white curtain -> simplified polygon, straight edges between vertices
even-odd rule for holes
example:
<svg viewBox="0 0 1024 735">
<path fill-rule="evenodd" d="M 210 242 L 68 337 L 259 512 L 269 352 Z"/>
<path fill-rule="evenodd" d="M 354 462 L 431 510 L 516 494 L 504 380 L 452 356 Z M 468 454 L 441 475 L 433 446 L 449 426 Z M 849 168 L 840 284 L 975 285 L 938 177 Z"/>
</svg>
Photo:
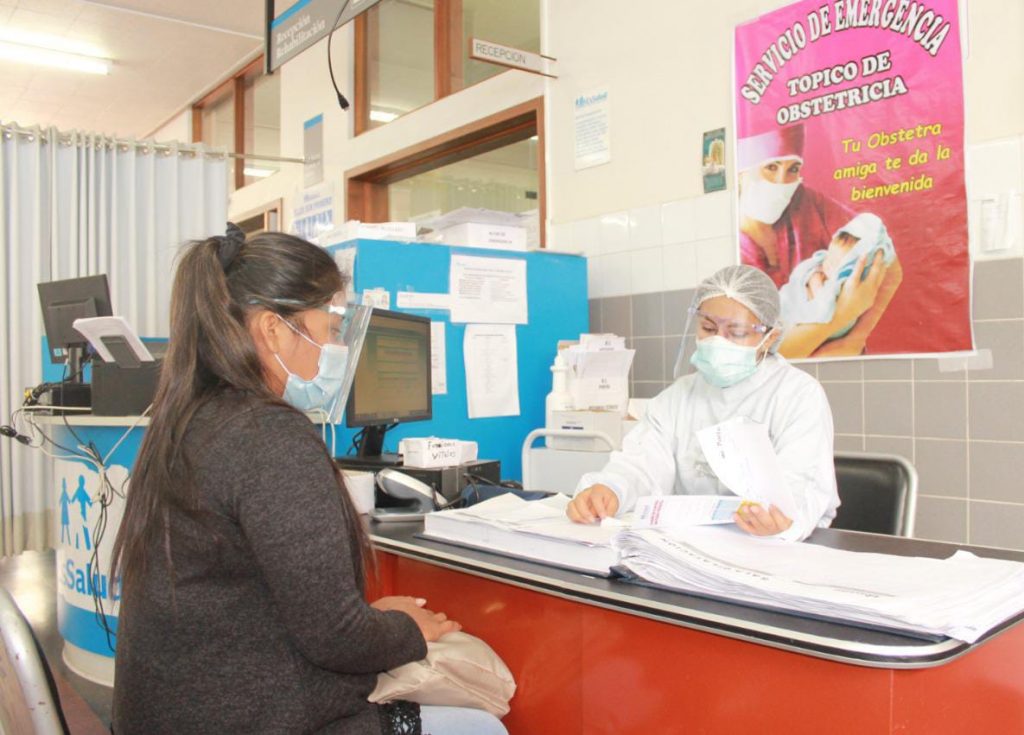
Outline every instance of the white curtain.
<svg viewBox="0 0 1024 735">
<path fill-rule="evenodd" d="M 199 147 L 170 145 L 169 150 L 83 133 L 62 134 L 55 129 L 23 130 L 0 123 L 0 400 L 0 423 L 5 424 L 22 401 L 24 389 L 42 382 L 42 317 L 36 287 L 38 282 L 107 273 L 114 314 L 125 316 L 142 336 L 167 336 L 170 288 L 176 252 L 185 241 L 224 233 L 228 199 L 227 166 L 222 155 L 211 154 Z M 50 492 L 50 460 L 40 453 L 0 436 L 0 556 L 53 546 L 55 492 Z"/>
</svg>

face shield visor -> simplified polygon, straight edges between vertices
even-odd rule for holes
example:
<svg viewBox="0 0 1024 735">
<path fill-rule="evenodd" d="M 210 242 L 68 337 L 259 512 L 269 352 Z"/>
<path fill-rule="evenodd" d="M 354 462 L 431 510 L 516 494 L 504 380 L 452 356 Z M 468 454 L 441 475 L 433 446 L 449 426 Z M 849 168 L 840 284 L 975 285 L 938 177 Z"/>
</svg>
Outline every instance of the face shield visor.
<svg viewBox="0 0 1024 735">
<path fill-rule="evenodd" d="M 721 337 L 738 346 L 745 347 L 754 346 L 760 348 L 774 327 L 763 324 L 725 319 L 702 312 L 696 295 L 687 311 L 687 318 L 684 326 L 683 335 L 677 354 L 672 376 L 674 380 L 694 370 L 691 360 L 695 352 L 698 341 L 716 336 Z"/>
<path fill-rule="evenodd" d="M 288 374 L 283 399 L 301 411 L 321 413 L 327 423 L 339 424 L 350 391 L 372 311 L 372 307 L 346 303 L 346 293 L 338 292 L 326 304 L 310 307 L 292 300 L 275 299 L 269 301 L 274 304 L 324 312 L 327 316 L 326 340 L 321 343 L 291 322 L 282 318 L 285 323 L 301 337 L 320 349 L 317 372 L 311 379 L 305 379 L 291 371 L 278 356 L 278 361 Z"/>
</svg>

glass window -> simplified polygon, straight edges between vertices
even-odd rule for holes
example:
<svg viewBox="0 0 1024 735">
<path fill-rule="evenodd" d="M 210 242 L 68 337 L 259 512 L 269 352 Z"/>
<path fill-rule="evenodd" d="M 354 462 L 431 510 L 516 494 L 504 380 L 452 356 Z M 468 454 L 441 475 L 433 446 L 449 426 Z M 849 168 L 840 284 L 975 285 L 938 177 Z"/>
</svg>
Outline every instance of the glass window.
<svg viewBox="0 0 1024 735">
<path fill-rule="evenodd" d="M 471 38 L 477 38 L 540 54 L 540 0 L 462 0 L 461 44 L 453 44 L 453 49 L 461 56 L 461 64 L 453 64 L 453 91 L 459 90 L 505 71 L 506 67 L 486 62 L 469 59 L 468 54 Z M 461 77 L 459 71 L 461 65 Z"/>
<path fill-rule="evenodd" d="M 201 108 L 202 142 L 212 148 L 219 148 L 235 153 L 235 129 L 234 98 L 233 94 L 226 94 L 216 101 L 205 105 Z M 236 159 L 228 159 L 229 189 L 234 189 Z"/>
<path fill-rule="evenodd" d="M 368 86 L 369 116 L 369 128 L 377 127 L 434 100 L 434 0 L 384 0 L 367 11 L 367 62 L 366 77 Z"/>
<path fill-rule="evenodd" d="M 538 160 L 537 141 L 533 138 L 518 142 L 393 183 L 388 187 L 389 221 L 417 221 L 431 218 L 462 207 L 484 208 L 514 213 L 529 213 L 538 211 Z"/>
<path fill-rule="evenodd" d="M 244 151 L 248 154 L 276 156 L 280 155 L 280 74 L 260 75 L 246 78 L 245 86 Z M 276 173 L 280 167 L 279 163 L 254 159 L 246 159 L 244 163 L 244 184 L 247 185 Z"/>
</svg>

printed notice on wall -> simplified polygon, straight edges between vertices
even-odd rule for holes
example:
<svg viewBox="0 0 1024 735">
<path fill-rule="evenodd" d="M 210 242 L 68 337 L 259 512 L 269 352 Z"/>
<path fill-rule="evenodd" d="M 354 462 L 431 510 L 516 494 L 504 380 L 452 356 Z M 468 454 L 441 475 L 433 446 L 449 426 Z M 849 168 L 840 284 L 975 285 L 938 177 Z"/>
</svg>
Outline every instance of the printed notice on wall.
<svg viewBox="0 0 1024 735">
<path fill-rule="evenodd" d="M 468 415 L 470 419 L 505 416 L 518 416 L 520 412 L 518 388 L 517 348 L 515 326 L 511 324 L 471 324 L 466 326 L 463 347 L 466 377 Z"/>
<path fill-rule="evenodd" d="M 431 321 L 431 382 L 433 395 L 447 395 L 446 335 L 445 322 Z"/>
<path fill-rule="evenodd" d="M 608 163 L 611 159 L 610 132 L 609 92 L 606 87 L 575 96 L 574 103 L 574 147 L 575 169 L 580 170 Z"/>
<path fill-rule="evenodd" d="M 296 198 L 292 211 L 292 233 L 315 244 L 319 244 L 318 237 L 334 229 L 334 185 L 331 181 L 303 190 Z"/>
<path fill-rule="evenodd" d="M 494 258 L 452 255 L 450 269 L 451 322 L 456 323 L 479 322 L 498 324 L 526 324 L 528 320 L 526 281 L 526 261 L 520 259 Z"/>
<path fill-rule="evenodd" d="M 969 351 L 972 344 L 967 204 L 965 187 L 963 62 L 957 0 L 831 2 L 801 0 L 735 28 L 735 99 L 739 261 L 763 270 L 779 288 L 782 323 L 788 326 L 778 348 L 784 357 L 821 359 L 905 356 Z"/>
</svg>

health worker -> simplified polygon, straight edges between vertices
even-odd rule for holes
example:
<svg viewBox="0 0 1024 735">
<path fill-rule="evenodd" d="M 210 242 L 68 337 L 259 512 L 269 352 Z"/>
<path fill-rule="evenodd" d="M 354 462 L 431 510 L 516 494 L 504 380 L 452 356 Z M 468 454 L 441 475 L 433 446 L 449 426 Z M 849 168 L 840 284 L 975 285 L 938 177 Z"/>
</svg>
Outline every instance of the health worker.
<svg viewBox="0 0 1024 735">
<path fill-rule="evenodd" d="M 839 505 L 833 459 L 833 421 L 825 391 L 815 379 L 772 352 L 780 337 L 780 299 L 773 281 L 764 272 L 747 265 L 725 267 L 699 284 L 691 311 L 697 341 L 690 361 L 697 372 L 682 376 L 650 402 L 646 414 L 637 427 L 624 437 L 622 450 L 612 453 L 609 463 L 600 471 L 583 475 L 567 512 L 572 521 L 588 522 L 629 512 L 642 495 L 733 495 L 714 474 L 701 449 L 696 432 L 739 416 L 766 426 L 769 437 L 781 464 L 784 480 L 799 510 L 792 518 L 773 506 L 743 505 L 734 518 L 738 527 L 751 534 L 798 541 L 807 537 L 815 527 L 829 525 Z"/>
</svg>

